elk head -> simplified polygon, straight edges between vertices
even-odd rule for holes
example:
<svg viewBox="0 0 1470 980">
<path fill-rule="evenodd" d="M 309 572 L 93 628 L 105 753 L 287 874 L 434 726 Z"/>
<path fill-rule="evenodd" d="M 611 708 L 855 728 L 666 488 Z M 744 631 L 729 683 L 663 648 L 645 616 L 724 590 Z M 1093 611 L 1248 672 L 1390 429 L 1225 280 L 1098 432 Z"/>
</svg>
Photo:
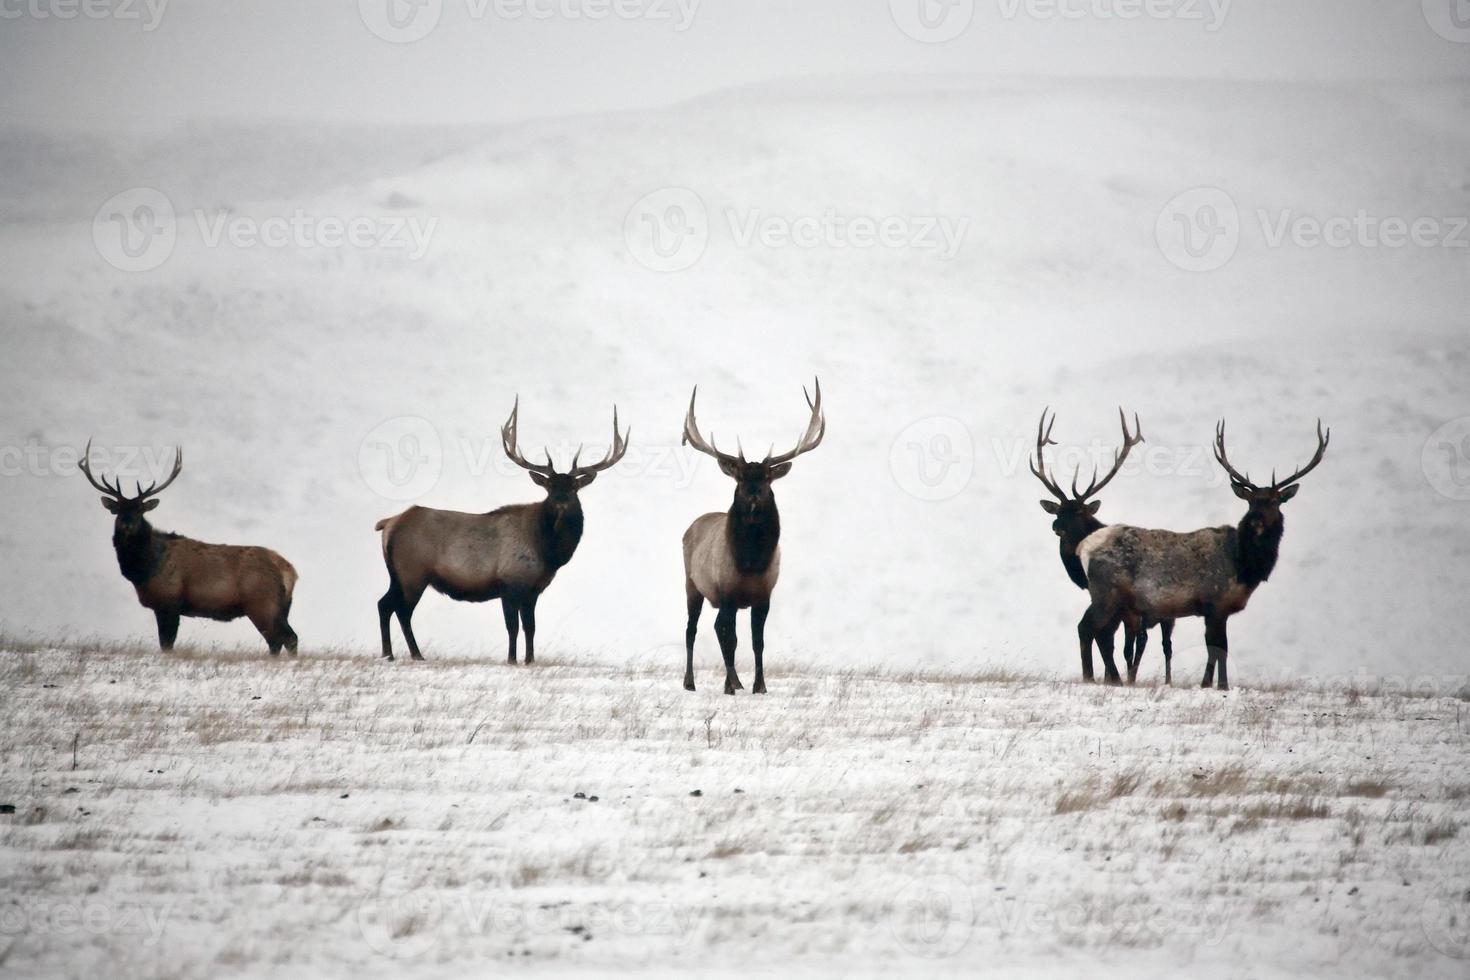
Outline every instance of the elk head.
<svg viewBox="0 0 1470 980">
<path fill-rule="evenodd" d="M 1133 447 L 1144 441 L 1137 415 L 1135 413 L 1135 431 L 1130 434 L 1123 411 L 1120 406 L 1119 413 L 1124 446 L 1115 452 L 1114 462 L 1108 473 L 1099 480 L 1097 467 L 1087 487 L 1080 491 L 1077 486 L 1079 471 L 1074 471 L 1070 495 L 1047 473 L 1043 457 L 1046 445 L 1057 445 L 1050 437 L 1056 418 L 1054 412 L 1049 423 L 1046 416 L 1049 409 L 1044 409 L 1038 428 L 1035 460 L 1030 462 L 1030 471 L 1056 499 L 1040 501 L 1040 506 L 1054 517 L 1053 530 L 1060 538 L 1072 540 L 1074 544 L 1102 525 L 1095 518 L 1102 502 L 1091 499 L 1109 484 L 1118 473 Z"/>
<path fill-rule="evenodd" d="M 737 440 L 738 455 L 733 456 L 719 451 L 712 440 L 706 440 L 699 431 L 695 416 L 696 385 L 685 421 L 682 443 L 716 459 L 722 472 L 734 479 L 737 485 L 731 513 L 738 517 L 752 520 L 773 505 L 774 499 L 771 484 L 789 473 L 796 458 L 818 447 L 824 438 L 826 424 L 822 410 L 819 378 L 815 383 L 815 398 L 802 389 L 811 413 L 807 427 L 792 451 L 776 455 L 773 446 L 764 459 L 758 462 L 747 461 Z"/>
<path fill-rule="evenodd" d="M 593 482 L 599 473 L 616 465 L 626 453 L 631 429 L 620 436 L 617 409 L 614 408 L 613 440 L 605 459 L 591 466 L 579 466 L 581 446 L 578 450 L 567 473 L 557 473 L 547 449 L 545 464 L 530 463 L 520 452 L 518 446 L 518 396 L 511 415 L 501 430 L 504 451 L 510 460 L 528 471 L 534 483 L 548 492 L 544 505 L 551 517 L 553 526 L 560 526 L 562 522 L 574 516 L 579 519 L 581 514 L 578 492 Z"/>
<path fill-rule="evenodd" d="M 122 539 L 134 537 L 146 524 L 145 514 L 157 507 L 160 502 L 157 498 L 179 476 L 182 466 L 182 451 L 177 449 L 171 474 L 160 485 L 156 482 L 145 489 L 137 482 L 135 495 L 130 497 L 123 492 L 120 478 L 110 485 L 104 476 L 100 482 L 92 473 L 89 462 L 91 443 L 90 439 L 77 466 L 92 486 L 103 494 L 101 502 L 105 509 L 115 515 L 115 537 Z"/>
<path fill-rule="evenodd" d="M 1318 466 L 1323 458 L 1330 439 L 1330 428 L 1324 432 L 1320 418 L 1317 423 L 1317 448 L 1311 460 L 1304 466 L 1282 480 L 1277 480 L 1273 470 L 1271 483 L 1264 487 L 1255 485 L 1247 475 L 1239 472 L 1228 461 L 1225 445 L 1225 423 L 1222 418 L 1217 424 L 1214 454 L 1217 461 L 1228 474 L 1233 492 L 1248 504 L 1248 511 L 1241 525 L 1258 536 L 1279 535 L 1282 525 L 1280 506 L 1294 497 L 1299 490 L 1299 480 Z"/>
</svg>

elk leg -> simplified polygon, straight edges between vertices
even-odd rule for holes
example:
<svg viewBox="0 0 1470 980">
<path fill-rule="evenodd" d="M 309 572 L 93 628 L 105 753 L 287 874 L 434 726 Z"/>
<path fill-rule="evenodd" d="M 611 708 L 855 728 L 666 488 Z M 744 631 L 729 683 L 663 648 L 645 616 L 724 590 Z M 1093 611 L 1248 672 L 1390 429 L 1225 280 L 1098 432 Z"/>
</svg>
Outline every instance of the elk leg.
<svg viewBox="0 0 1470 980">
<path fill-rule="evenodd" d="M 382 648 L 382 658 L 391 661 L 395 659 L 392 649 L 391 636 L 391 620 L 396 611 L 401 600 L 401 591 L 395 579 L 390 584 L 388 589 L 378 602 Z"/>
<path fill-rule="evenodd" d="M 180 614 L 161 611 L 155 612 L 161 650 L 170 651 L 174 647 L 180 623 Z"/>
<path fill-rule="evenodd" d="M 422 655 L 412 629 L 411 618 L 423 593 L 423 589 L 421 585 L 415 595 L 403 590 L 400 585 L 400 596 L 396 611 L 407 644 L 409 648 L 412 660 L 421 661 L 425 659 Z"/>
<path fill-rule="evenodd" d="M 1217 689 L 1222 690 L 1229 690 L 1227 671 L 1228 643 L 1225 618 L 1212 616 L 1206 619 L 1206 643 L 1209 649 L 1210 666 L 1218 669 Z M 1204 686 L 1208 687 L 1210 668 L 1207 667 L 1206 682 Z"/>
<path fill-rule="evenodd" d="M 751 612 L 751 620 L 752 642 L 755 664 L 755 678 L 751 689 L 752 693 L 766 694 L 763 670 L 764 629 L 770 606 L 768 601 L 753 605 Z"/>
<path fill-rule="evenodd" d="M 1089 606 L 1078 623 L 1077 628 L 1081 652 L 1082 672 L 1084 681 L 1090 682 L 1094 681 L 1094 665 L 1092 651 L 1095 631 L 1091 619 L 1092 610 Z"/>
<path fill-rule="evenodd" d="M 529 665 L 535 662 L 534 648 L 535 622 L 535 611 L 538 595 L 533 594 L 527 597 L 520 606 L 521 617 L 525 640 L 525 653 L 524 662 Z"/>
<path fill-rule="evenodd" d="M 1140 623 L 1135 627 L 1134 644 L 1132 658 L 1129 664 L 1129 671 L 1128 680 L 1129 684 L 1135 684 L 1144 651 L 1147 645 L 1147 629 Z"/>
<path fill-rule="evenodd" d="M 1165 682 L 1167 687 L 1172 684 L 1172 634 L 1175 622 L 1171 619 L 1161 620 L 1160 629 L 1161 633 L 1163 654 L 1165 662 Z"/>
<path fill-rule="evenodd" d="M 719 609 L 716 617 L 715 628 L 726 669 L 725 694 L 733 695 L 740 686 L 735 668 L 735 656 L 737 641 L 735 624 L 737 609 L 734 603 L 727 603 Z"/>
<path fill-rule="evenodd" d="M 502 597 L 502 610 L 509 643 L 508 656 L 508 663 L 513 664 L 517 663 L 517 641 L 519 626 L 519 606 L 512 596 L 508 594 Z"/>
<path fill-rule="evenodd" d="M 698 623 L 704 602 L 703 596 L 694 587 L 692 583 L 686 580 L 687 610 L 688 614 L 686 632 L 686 673 L 684 681 L 684 689 L 688 691 L 696 691 L 693 667 L 693 657 Z"/>
<path fill-rule="evenodd" d="M 1098 624 L 1095 631 L 1095 637 L 1097 645 L 1105 666 L 1105 682 L 1112 685 L 1120 685 L 1123 681 L 1117 670 L 1114 655 L 1114 640 L 1120 617 L 1114 615 L 1108 621 Z"/>
<path fill-rule="evenodd" d="M 284 611 L 278 618 L 274 628 L 274 634 L 279 642 L 291 656 L 296 656 L 298 649 L 298 637 L 287 621 L 287 615 Z"/>
</svg>

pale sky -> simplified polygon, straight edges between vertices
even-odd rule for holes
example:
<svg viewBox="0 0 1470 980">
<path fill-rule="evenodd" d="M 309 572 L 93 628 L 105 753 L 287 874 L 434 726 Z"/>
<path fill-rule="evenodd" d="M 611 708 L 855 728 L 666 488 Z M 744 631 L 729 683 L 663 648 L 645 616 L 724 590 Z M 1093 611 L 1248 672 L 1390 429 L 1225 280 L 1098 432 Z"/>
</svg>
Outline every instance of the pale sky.
<svg viewBox="0 0 1470 980">
<path fill-rule="evenodd" d="M 662 105 L 730 86 L 804 74 L 935 73 L 1333 79 L 1412 79 L 1470 75 L 1470 36 L 1457 44 L 1430 29 L 1436 4 L 1467 6 L 1464 0 L 968 0 L 0 0 L 1 120 L 79 126 L 167 123 L 190 117 L 249 116 L 376 122 L 494 122 L 548 115 Z M 390 10 L 412 31 L 435 25 L 420 41 L 393 44 L 373 34 L 366 22 L 387 25 Z M 901 22 L 931 38 L 954 31 L 944 43 L 923 43 L 903 31 Z M 117 17 L 57 19 L 81 6 Z"/>
</svg>

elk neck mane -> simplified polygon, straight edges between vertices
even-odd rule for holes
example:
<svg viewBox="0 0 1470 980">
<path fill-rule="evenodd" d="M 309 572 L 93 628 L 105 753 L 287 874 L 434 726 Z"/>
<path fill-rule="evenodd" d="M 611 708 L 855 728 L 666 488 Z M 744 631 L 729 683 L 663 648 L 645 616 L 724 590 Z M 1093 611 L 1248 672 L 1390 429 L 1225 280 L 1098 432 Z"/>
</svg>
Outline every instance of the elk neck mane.
<svg viewBox="0 0 1470 980">
<path fill-rule="evenodd" d="M 1270 527 L 1261 532 L 1255 530 L 1247 515 L 1235 529 L 1237 576 L 1243 585 L 1253 588 L 1268 579 L 1278 559 L 1279 546 L 1284 530 L 1284 519 L 1280 518 Z"/>
<path fill-rule="evenodd" d="M 169 542 L 179 540 L 182 536 L 169 532 L 162 532 L 155 530 L 147 520 L 142 520 L 139 532 L 125 537 L 115 527 L 113 541 L 120 570 L 125 578 L 135 585 L 143 585 L 155 574 L 162 561 Z"/>
<path fill-rule="evenodd" d="M 550 503 L 544 502 L 537 508 L 537 530 L 542 549 L 542 558 L 551 569 L 558 569 L 569 563 L 578 546 L 584 530 L 584 518 L 580 503 L 575 500 L 559 520 Z"/>
<path fill-rule="evenodd" d="M 1106 525 L 1089 515 L 1085 520 L 1085 529 L 1081 536 L 1075 539 L 1070 535 L 1063 535 L 1059 540 L 1059 548 L 1061 560 L 1070 579 L 1080 588 L 1085 590 L 1089 586 L 1084 566 L 1078 555 L 1077 550 L 1082 541 L 1096 531 L 1103 529 Z"/>
<path fill-rule="evenodd" d="M 780 517 L 774 497 L 767 501 L 748 511 L 733 504 L 728 513 L 727 530 L 732 554 L 736 568 L 741 574 L 760 574 L 768 569 L 778 546 L 780 533 Z"/>
</svg>

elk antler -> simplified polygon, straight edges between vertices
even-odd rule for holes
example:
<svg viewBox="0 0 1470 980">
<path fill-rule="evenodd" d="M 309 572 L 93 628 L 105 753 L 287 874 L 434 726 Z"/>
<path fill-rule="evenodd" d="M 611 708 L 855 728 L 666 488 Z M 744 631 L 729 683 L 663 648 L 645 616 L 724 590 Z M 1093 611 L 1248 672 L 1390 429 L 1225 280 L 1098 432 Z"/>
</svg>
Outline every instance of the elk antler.
<svg viewBox="0 0 1470 980">
<path fill-rule="evenodd" d="M 1133 447 L 1144 441 L 1138 416 L 1135 412 L 1135 432 L 1130 435 L 1123 409 L 1119 407 L 1119 413 L 1124 443 L 1121 449 L 1116 451 L 1113 466 L 1099 484 L 1097 480 L 1097 467 L 1087 489 L 1079 495 L 1076 483 L 1079 472 L 1075 471 L 1071 486 L 1073 497 L 1079 501 L 1085 501 L 1103 489 L 1118 473 Z"/>
<path fill-rule="evenodd" d="M 1259 487 L 1252 482 L 1247 475 L 1243 475 L 1230 464 L 1226 455 L 1225 442 L 1225 423 L 1222 418 L 1217 424 L 1214 454 L 1217 461 L 1226 471 L 1234 483 L 1246 489 L 1257 491 L 1264 489 L 1280 490 L 1296 482 L 1316 468 L 1322 460 L 1330 440 L 1330 428 L 1324 432 L 1320 418 L 1317 421 L 1317 432 L 1318 446 L 1311 460 L 1302 468 L 1283 480 L 1278 481 L 1273 470 L 1271 485 L 1266 488 Z"/>
<path fill-rule="evenodd" d="M 502 426 L 501 431 L 504 452 L 512 462 L 529 471 L 545 476 L 556 475 L 549 451 L 546 451 L 547 459 L 546 464 L 533 464 L 522 456 L 518 448 L 518 416 L 519 400 L 517 395 L 512 413 L 506 423 Z"/>
<path fill-rule="evenodd" d="M 1057 418 L 1053 412 L 1050 424 L 1047 420 L 1047 414 L 1050 410 L 1048 405 L 1043 411 L 1038 427 L 1035 462 L 1028 459 L 1029 470 L 1061 503 L 1069 501 L 1065 493 L 1055 481 L 1046 474 L 1044 459 L 1044 450 L 1047 445 L 1057 445 L 1051 438 L 1051 430 Z"/>
<path fill-rule="evenodd" d="M 580 477 L 595 474 L 615 466 L 625 455 L 628 445 L 628 440 L 631 435 L 631 426 L 623 436 L 619 435 L 618 413 L 615 405 L 613 424 L 613 441 L 605 458 L 600 462 L 591 466 L 578 466 L 581 450 L 580 446 L 573 460 L 569 474 L 575 477 Z"/>
<path fill-rule="evenodd" d="M 695 401 L 697 397 L 697 386 L 694 387 L 685 421 L 681 443 L 690 446 L 696 450 L 716 458 L 720 463 L 733 465 L 744 462 L 743 451 L 738 458 L 719 451 L 712 441 L 704 439 L 698 428 L 695 413 Z"/>
<path fill-rule="evenodd" d="M 771 466 L 789 462 L 800 456 L 817 448 L 821 443 L 825 435 L 826 423 L 821 408 L 821 397 L 820 380 L 815 379 L 815 402 L 803 387 L 803 394 L 812 413 L 807 427 L 794 449 L 778 456 L 767 455 L 763 465 Z"/>
<path fill-rule="evenodd" d="M 1295 483 L 1318 466 L 1322 460 L 1330 440 L 1330 428 L 1324 433 L 1320 417 L 1317 421 L 1317 434 L 1318 446 L 1312 458 L 1303 468 L 1299 469 L 1290 476 L 1278 482 L 1273 471 L 1272 490 L 1278 490 Z"/>
<path fill-rule="evenodd" d="M 92 441 L 90 438 L 78 463 L 78 468 L 94 488 L 117 500 L 131 500 L 140 502 L 158 495 L 170 486 L 180 474 L 182 467 L 182 448 L 176 450 L 175 461 L 170 475 L 160 486 L 155 482 L 145 490 L 139 481 L 136 485 L 136 496 L 128 498 L 121 489 L 121 481 L 118 477 L 113 484 L 108 484 L 105 476 L 100 481 L 93 475 L 89 461 Z"/>
</svg>

